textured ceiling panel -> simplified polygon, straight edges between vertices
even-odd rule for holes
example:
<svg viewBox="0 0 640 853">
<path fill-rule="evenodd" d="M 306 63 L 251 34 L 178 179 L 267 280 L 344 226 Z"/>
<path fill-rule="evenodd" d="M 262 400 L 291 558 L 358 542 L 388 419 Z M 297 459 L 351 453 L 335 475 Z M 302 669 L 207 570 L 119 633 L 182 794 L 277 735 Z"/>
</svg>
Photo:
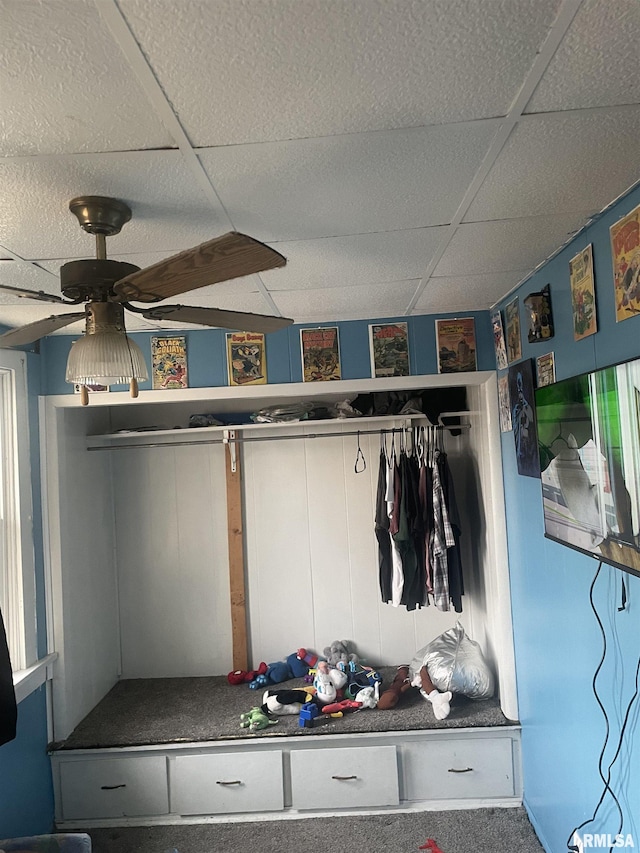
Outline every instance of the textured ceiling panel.
<svg viewBox="0 0 640 853">
<path fill-rule="evenodd" d="M 580 111 L 540 116 L 526 116 L 516 127 L 465 216 L 465 222 L 543 214 L 548 211 L 561 212 L 596 212 L 634 183 L 640 174 L 640 105 L 606 110 Z"/>
<path fill-rule="evenodd" d="M 57 296 L 61 296 L 59 281 L 56 275 L 52 275 L 45 271 L 31 264 L 8 260 L 2 260 L 0 264 L 0 284 L 37 291 L 41 291 Z M 7 304 L 25 304 L 25 299 L 6 291 L 0 291 L 0 302 Z"/>
<path fill-rule="evenodd" d="M 421 278 L 441 239 L 445 228 L 428 228 L 329 238 L 276 244 L 276 248 L 287 258 L 287 266 L 281 269 L 272 270 L 262 274 L 262 279 L 270 291 L 333 287 L 351 287 L 357 284 Z"/>
<path fill-rule="evenodd" d="M 640 50 L 640 3 L 636 0 L 585 0 L 578 12 L 564 40 L 558 49 L 527 107 L 527 112 L 562 110 L 617 104 L 631 104 L 640 102 L 640 63 L 638 57 Z"/>
<path fill-rule="evenodd" d="M 0 113 L 0 155 L 120 150 L 170 146 L 173 142 L 125 65 L 120 51 L 93 4 L 76 0 L 56 0 L 52 2 L 34 2 L 30 0 L 0 0 L 0 89 L 2 93 L 2 109 Z"/>
<path fill-rule="evenodd" d="M 208 149 L 199 152 L 200 158 L 236 228 L 268 242 L 362 233 L 444 224 L 450 220 L 479 164 L 496 129 L 496 122 L 488 121 L 462 125 L 415 129 Z"/>
<path fill-rule="evenodd" d="M 582 226 L 583 218 L 575 215 L 550 215 L 546 216 L 491 222 L 483 222 L 461 225 L 458 229 L 434 271 L 435 276 L 453 276 L 512 271 L 525 268 L 530 270 L 542 262 Z"/>
<path fill-rule="evenodd" d="M 519 271 L 474 275 L 464 275 L 448 277 L 432 277 L 417 302 L 412 313 L 416 314 L 487 309 L 497 302 L 526 276 L 529 270 L 525 269 Z"/>
<path fill-rule="evenodd" d="M 147 251 L 180 251 L 229 230 L 227 219 L 220 209 L 213 209 L 177 151 L 150 151 L 141 153 L 68 156 L 34 159 L 26 158 L 0 161 L 0 179 L 3 189 L 0 199 L 0 232 L 4 246 L 24 258 L 93 257 L 95 240 L 82 230 L 67 206 L 71 198 L 80 195 L 107 195 L 122 199 L 132 207 L 133 216 L 120 233 L 107 240 L 107 254 Z"/>
<path fill-rule="evenodd" d="M 186 4 L 169 0 L 121 0 L 119 4 L 194 145 L 207 146 L 241 142 L 298 138 L 421 125 L 505 115 L 560 5 L 557 0 L 470 3 L 463 0 L 217 0 L 191 0 Z"/>
<path fill-rule="evenodd" d="M 420 281 L 414 280 L 378 284 L 362 285 L 346 288 L 328 288 L 299 291 L 286 291 L 275 294 L 276 304 L 284 316 L 295 317 L 297 322 L 330 322 L 338 317 L 343 320 L 369 318 L 395 317 L 403 314 Z"/>
</svg>

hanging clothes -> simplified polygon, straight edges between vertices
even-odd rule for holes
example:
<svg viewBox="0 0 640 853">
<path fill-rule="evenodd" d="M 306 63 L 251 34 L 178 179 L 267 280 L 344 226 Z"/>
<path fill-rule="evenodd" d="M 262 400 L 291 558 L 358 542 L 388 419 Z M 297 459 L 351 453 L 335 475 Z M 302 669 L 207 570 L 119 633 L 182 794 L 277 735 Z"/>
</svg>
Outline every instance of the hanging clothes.
<svg viewBox="0 0 640 853">
<path fill-rule="evenodd" d="M 382 432 L 376 500 L 375 525 L 375 532 L 378 543 L 379 565 L 379 583 L 382 601 L 386 603 L 390 602 L 392 598 L 391 582 L 392 572 L 391 540 L 390 531 L 390 521 L 387 504 L 387 471 L 388 465 L 386 453 L 382 443 Z"/>
<path fill-rule="evenodd" d="M 12 740 L 16 737 L 17 709 L 13 680 L 12 670 L 3 619 L 0 610 L 0 745 Z"/>
<path fill-rule="evenodd" d="M 440 450 L 437 460 L 445 502 L 453 535 L 454 543 L 448 550 L 449 595 L 455 611 L 458 613 L 462 613 L 462 595 L 464 595 L 464 587 L 460 541 L 461 533 L 460 518 L 455 495 L 453 480 L 445 451 Z"/>
</svg>

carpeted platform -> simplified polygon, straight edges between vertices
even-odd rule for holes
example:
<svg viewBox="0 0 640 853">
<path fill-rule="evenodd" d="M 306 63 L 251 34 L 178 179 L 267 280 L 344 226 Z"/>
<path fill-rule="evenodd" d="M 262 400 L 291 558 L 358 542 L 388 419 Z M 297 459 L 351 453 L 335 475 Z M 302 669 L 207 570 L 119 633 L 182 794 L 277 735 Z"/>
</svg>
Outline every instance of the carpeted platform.
<svg viewBox="0 0 640 853">
<path fill-rule="evenodd" d="M 67 740 L 55 747 L 65 749 L 83 749 L 134 746 L 154 744 L 210 741 L 239 738 L 276 738 L 284 736 L 419 730 L 424 729 L 499 726 L 514 724 L 502 714 L 497 698 L 479 702 L 457 696 L 452 703 L 450 716 L 444 721 L 435 720 L 431 705 L 413 688 L 404 693 L 398 706 L 391 710 L 368 709 L 350 713 L 339 719 L 321 718 L 311 729 L 298 726 L 298 716 L 279 716 L 277 725 L 256 733 L 240 728 L 240 714 L 262 703 L 263 690 L 251 690 L 246 684 L 231 686 L 223 675 L 214 677 L 123 680 L 117 684 L 77 727 Z M 379 670 L 383 678 L 382 689 L 393 681 L 396 669 L 388 666 Z M 278 688 L 304 687 L 303 679 L 283 682 Z"/>
</svg>

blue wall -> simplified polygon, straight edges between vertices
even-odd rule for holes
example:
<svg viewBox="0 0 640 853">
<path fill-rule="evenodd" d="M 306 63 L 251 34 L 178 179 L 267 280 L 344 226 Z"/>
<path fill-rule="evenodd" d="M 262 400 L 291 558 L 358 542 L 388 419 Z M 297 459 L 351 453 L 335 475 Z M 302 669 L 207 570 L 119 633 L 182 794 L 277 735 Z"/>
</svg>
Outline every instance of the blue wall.
<svg viewBox="0 0 640 853">
<path fill-rule="evenodd" d="M 544 538 L 540 480 L 518 475 L 512 431 L 502 435 L 502 444 L 519 706 L 522 723 L 525 803 L 541 840 L 549 853 L 564 852 L 571 829 L 591 817 L 604 787 L 598 773 L 598 759 L 606 736 L 605 720 L 590 687 L 603 650 L 603 639 L 589 601 L 589 590 L 597 568 L 597 561 Z M 609 226 L 640 203 L 640 189 L 636 189 L 593 223 L 498 307 L 519 297 L 524 358 L 532 358 L 554 350 L 557 380 L 640 355 L 640 315 L 616 324 Z M 624 573 L 628 596 L 627 610 L 619 612 L 622 572 L 604 564 L 594 588 L 594 602 L 605 629 L 607 654 L 596 684 L 612 728 L 604 758 L 604 772 L 614 757 L 624 712 L 636 688 L 635 678 L 640 648 L 640 578 Z M 633 707 L 621 752 L 612 769 L 611 784 L 624 812 L 624 834 L 631 832 L 636 848 L 640 848 L 640 752 L 637 729 L 639 710 L 637 702 Z M 573 336 L 568 261 L 589 243 L 593 244 L 598 326 L 598 333 L 575 343 Z M 550 283 L 555 335 L 548 343 L 527 343 L 527 322 L 521 299 Z M 583 832 L 617 834 L 619 815 L 608 793 L 594 823 L 585 826 Z"/>
</svg>

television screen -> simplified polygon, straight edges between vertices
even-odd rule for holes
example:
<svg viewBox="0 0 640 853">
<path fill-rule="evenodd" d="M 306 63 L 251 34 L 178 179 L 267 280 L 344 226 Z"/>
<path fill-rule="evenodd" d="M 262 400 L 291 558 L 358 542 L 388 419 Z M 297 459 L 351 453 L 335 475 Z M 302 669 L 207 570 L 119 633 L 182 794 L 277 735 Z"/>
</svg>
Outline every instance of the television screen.
<svg viewBox="0 0 640 853">
<path fill-rule="evenodd" d="M 545 536 L 640 576 L 640 358 L 635 360 L 566 379 L 537 389 L 535 393 L 544 515 Z"/>
</svg>

